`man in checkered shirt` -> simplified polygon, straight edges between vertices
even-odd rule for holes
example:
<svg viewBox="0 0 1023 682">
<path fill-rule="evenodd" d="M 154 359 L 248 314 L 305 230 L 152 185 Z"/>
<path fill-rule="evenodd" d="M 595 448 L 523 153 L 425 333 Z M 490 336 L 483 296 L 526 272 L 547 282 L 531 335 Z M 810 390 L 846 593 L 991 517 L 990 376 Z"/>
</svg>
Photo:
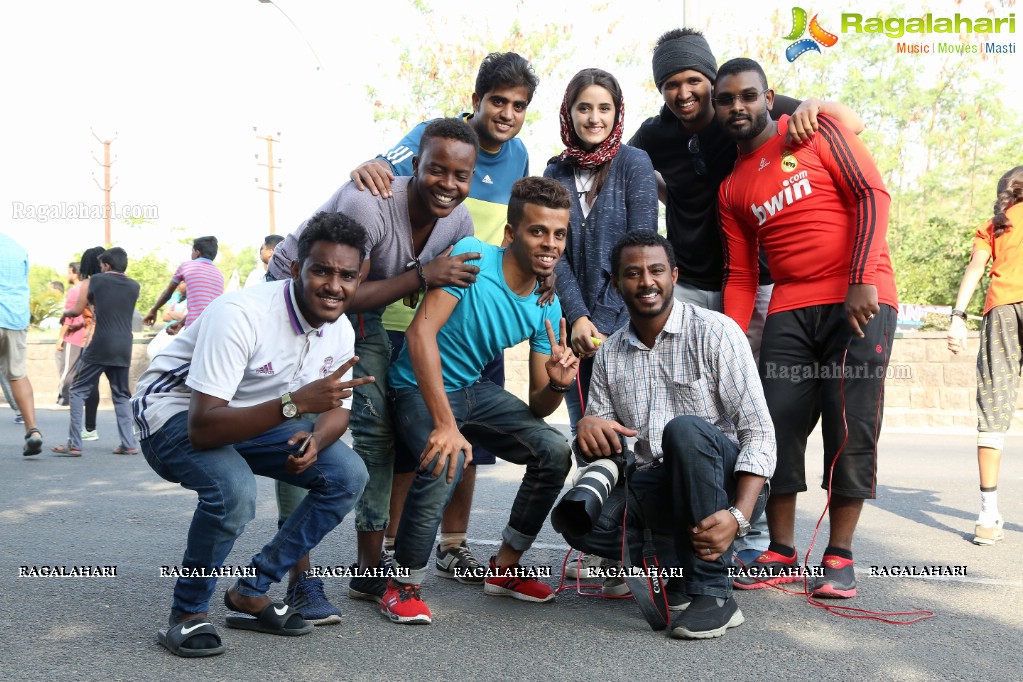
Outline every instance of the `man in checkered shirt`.
<svg viewBox="0 0 1023 682">
<path fill-rule="evenodd" d="M 610 336 L 597 352 L 585 417 L 577 423 L 576 452 L 589 460 L 621 453 L 623 437 L 635 437 L 636 469 L 628 483 L 640 508 L 630 512 L 630 525 L 639 511 L 653 533 L 672 538 L 685 586 L 669 580 L 669 607 L 678 613 L 669 629 L 672 637 L 690 639 L 718 637 L 745 620 L 732 595 L 732 540 L 749 530 L 748 520 L 763 512 L 768 480 L 776 465 L 775 435 L 749 345 L 739 326 L 726 316 L 673 299 L 672 292 L 678 274 L 671 244 L 652 231 L 632 231 L 622 238 L 611 253 L 612 282 L 630 310 L 630 325 Z M 583 537 L 565 537 L 574 548 L 603 556 L 620 556 L 625 489 L 620 485 L 612 493 L 592 531 Z"/>
</svg>

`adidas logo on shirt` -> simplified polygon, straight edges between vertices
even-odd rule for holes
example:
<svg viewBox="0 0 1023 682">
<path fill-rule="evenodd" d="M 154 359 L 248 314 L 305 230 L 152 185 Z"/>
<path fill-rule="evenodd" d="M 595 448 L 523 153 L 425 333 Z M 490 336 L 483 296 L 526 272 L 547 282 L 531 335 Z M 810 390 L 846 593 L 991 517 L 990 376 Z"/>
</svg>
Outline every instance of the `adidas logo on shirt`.
<svg viewBox="0 0 1023 682">
<path fill-rule="evenodd" d="M 272 367 L 272 362 L 268 362 L 268 363 L 261 367 L 256 370 L 257 373 L 264 375 L 274 375 L 274 370 Z"/>
<path fill-rule="evenodd" d="M 494 184 L 492 180 L 488 174 L 483 177 L 482 182 L 486 184 L 490 184 L 492 185 Z"/>
</svg>

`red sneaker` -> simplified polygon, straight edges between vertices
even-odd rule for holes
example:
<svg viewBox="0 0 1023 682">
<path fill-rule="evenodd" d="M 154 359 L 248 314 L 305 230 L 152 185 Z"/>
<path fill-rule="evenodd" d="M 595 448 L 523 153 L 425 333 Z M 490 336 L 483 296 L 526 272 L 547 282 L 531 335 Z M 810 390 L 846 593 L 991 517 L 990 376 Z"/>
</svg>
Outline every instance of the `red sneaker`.
<svg viewBox="0 0 1023 682">
<path fill-rule="evenodd" d="M 770 586 L 803 581 L 802 569 L 796 555 L 785 557 L 775 552 L 768 550 L 760 555 L 755 561 L 744 567 L 740 565 L 735 568 L 735 576 L 733 580 L 733 586 L 738 589 L 749 590 L 765 588 Z"/>
<path fill-rule="evenodd" d="M 546 602 L 554 599 L 555 594 L 551 588 L 534 577 L 536 569 L 524 568 L 517 564 L 503 568 L 496 567 L 496 557 L 491 556 L 489 564 L 488 576 L 485 580 L 484 593 L 493 596 L 507 596 L 524 601 L 535 602 Z"/>
<path fill-rule="evenodd" d="M 432 623 L 432 616 L 430 610 L 421 597 L 419 585 L 405 584 L 390 579 L 380 604 L 381 612 L 394 622 L 403 624 Z"/>
<path fill-rule="evenodd" d="M 856 597 L 856 581 L 853 561 L 833 555 L 824 555 L 821 566 L 823 570 L 823 576 L 817 578 L 812 588 L 811 595 L 816 598 L 829 598 L 834 599 Z"/>
</svg>

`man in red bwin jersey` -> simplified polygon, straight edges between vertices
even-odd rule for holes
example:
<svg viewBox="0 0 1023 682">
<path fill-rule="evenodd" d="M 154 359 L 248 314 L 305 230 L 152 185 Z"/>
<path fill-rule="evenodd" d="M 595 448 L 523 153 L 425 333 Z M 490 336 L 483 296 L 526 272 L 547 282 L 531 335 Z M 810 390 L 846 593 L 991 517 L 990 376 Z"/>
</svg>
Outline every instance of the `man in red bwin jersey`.
<svg viewBox="0 0 1023 682">
<path fill-rule="evenodd" d="M 804 144 L 785 144 L 786 119 L 770 120 L 774 94 L 760 65 L 750 59 L 734 59 L 719 68 L 714 99 L 716 118 L 738 145 L 739 159 L 718 193 L 724 243 L 724 312 L 745 328 L 749 322 L 757 289 L 758 247 L 763 245 L 775 282 L 761 348 L 760 369 L 766 400 L 778 435 L 778 462 L 766 511 L 772 544 L 748 574 L 735 579 L 735 587 L 749 590 L 803 579 L 790 569 L 798 565 L 794 537 L 796 494 L 806 490 L 804 458 L 808 435 L 821 418 L 824 438 L 824 488 L 830 490 L 830 538 L 822 560 L 823 573 L 810 587 L 815 598 L 849 598 L 857 594 L 851 545 L 864 500 L 876 497 L 876 453 L 883 409 L 883 387 L 897 315 L 897 297 L 886 234 L 890 198 L 870 154 L 854 134 L 834 119 L 820 115 L 818 132 Z"/>
</svg>

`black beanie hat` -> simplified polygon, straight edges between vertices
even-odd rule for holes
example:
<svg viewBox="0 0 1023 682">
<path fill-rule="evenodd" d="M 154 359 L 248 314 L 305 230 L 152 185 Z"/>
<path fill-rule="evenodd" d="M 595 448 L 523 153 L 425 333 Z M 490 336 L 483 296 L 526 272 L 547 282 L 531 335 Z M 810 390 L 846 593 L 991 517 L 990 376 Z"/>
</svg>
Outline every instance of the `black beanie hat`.
<svg viewBox="0 0 1023 682">
<path fill-rule="evenodd" d="M 656 87 L 660 90 L 664 82 L 672 75 L 681 71 L 692 69 L 702 73 L 712 82 L 716 79 L 717 69 L 716 60 L 706 39 L 701 35 L 685 35 L 664 42 L 655 49 L 652 60 L 653 75 Z"/>
</svg>

